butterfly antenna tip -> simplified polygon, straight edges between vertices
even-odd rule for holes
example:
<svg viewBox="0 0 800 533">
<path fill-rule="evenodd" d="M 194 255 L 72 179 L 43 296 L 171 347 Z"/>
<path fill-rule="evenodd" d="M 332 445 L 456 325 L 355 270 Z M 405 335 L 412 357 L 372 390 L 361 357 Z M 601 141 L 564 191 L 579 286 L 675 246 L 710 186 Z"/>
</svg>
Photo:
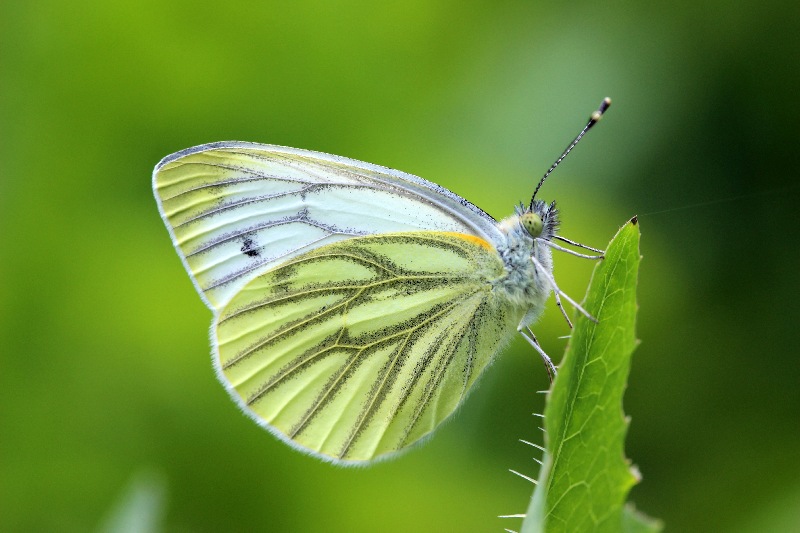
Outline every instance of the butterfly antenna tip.
<svg viewBox="0 0 800 533">
<path fill-rule="evenodd" d="M 568 146 L 557 160 L 551 166 L 540 180 L 535 189 L 530 202 L 530 209 L 532 210 L 535 197 L 544 182 L 554 170 L 565 158 L 583 137 L 602 117 L 611 104 L 611 99 L 607 97 L 602 100 L 598 109 L 592 113 L 587 124 L 572 142 Z"/>
</svg>

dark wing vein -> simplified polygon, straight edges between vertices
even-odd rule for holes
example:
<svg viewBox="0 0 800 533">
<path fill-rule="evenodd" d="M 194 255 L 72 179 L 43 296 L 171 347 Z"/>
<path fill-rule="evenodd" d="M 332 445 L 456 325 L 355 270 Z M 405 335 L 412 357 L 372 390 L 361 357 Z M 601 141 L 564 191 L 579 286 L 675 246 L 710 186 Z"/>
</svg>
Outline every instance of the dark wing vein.
<svg viewBox="0 0 800 533">
<path fill-rule="evenodd" d="M 458 332 L 451 335 L 453 339 L 453 348 L 445 356 L 441 358 L 438 370 L 426 385 L 424 396 L 417 407 L 411 420 L 404 432 L 404 436 L 400 443 L 401 447 L 406 445 L 406 440 L 413 430 L 422 414 L 426 408 L 430 407 L 429 403 L 434 393 L 438 390 L 438 386 L 457 352 L 460 341 L 465 335 L 467 331 L 474 332 L 473 322 L 475 317 L 475 313 L 471 317 Z M 463 391 L 461 396 L 463 399 Z M 469 357 L 472 357 L 472 352 Z"/>
<path fill-rule="evenodd" d="M 385 399 L 384 388 L 389 382 L 389 378 L 392 374 L 392 370 L 400 359 L 404 359 L 415 344 L 411 339 L 415 333 L 419 334 L 440 317 L 447 314 L 458 305 L 461 301 L 454 302 L 431 315 L 414 327 L 409 328 L 401 347 L 397 352 L 379 385 L 371 394 L 370 398 L 351 432 L 350 436 L 339 453 L 339 457 L 344 457 L 364 426 L 372 417 L 376 409 Z M 409 386 L 401 401 L 405 400 L 410 393 L 413 387 Z M 436 347 L 439 343 L 432 343 L 431 347 Z M 421 376 L 420 371 L 415 378 Z M 377 401 L 380 396 L 381 400 Z"/>
<path fill-rule="evenodd" d="M 176 229 L 232 209 L 238 208 L 249 204 L 267 202 L 287 196 L 299 194 L 304 194 L 310 190 L 318 186 L 318 184 L 310 184 L 300 189 L 272 194 L 250 197 L 246 197 L 240 200 L 228 203 L 205 211 L 180 223 L 173 225 Z M 192 208 L 195 205 L 187 205 L 186 207 L 178 210 L 171 213 L 171 217 L 175 215 Z"/>
</svg>

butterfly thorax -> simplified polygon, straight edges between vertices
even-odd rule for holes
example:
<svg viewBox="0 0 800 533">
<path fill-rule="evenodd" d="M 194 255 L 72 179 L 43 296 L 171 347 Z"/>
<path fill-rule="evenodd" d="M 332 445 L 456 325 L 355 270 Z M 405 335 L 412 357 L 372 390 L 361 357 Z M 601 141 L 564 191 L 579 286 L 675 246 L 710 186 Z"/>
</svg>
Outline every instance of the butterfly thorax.
<svg viewBox="0 0 800 533">
<path fill-rule="evenodd" d="M 557 212 L 554 203 L 550 204 L 536 200 L 530 208 L 518 207 L 515 214 L 504 219 L 497 224 L 506 239 L 496 247 L 505 267 L 506 276 L 496 280 L 494 290 L 502 292 L 504 298 L 526 311 L 524 322 L 530 322 L 540 314 L 551 291 L 551 285 L 547 279 L 537 268 L 532 257 L 551 275 L 553 267 L 551 249 L 537 240 L 550 240 L 555 234 L 558 225 Z M 541 221 L 541 234 L 535 238 L 523 224 L 525 213 L 535 213 Z"/>
</svg>

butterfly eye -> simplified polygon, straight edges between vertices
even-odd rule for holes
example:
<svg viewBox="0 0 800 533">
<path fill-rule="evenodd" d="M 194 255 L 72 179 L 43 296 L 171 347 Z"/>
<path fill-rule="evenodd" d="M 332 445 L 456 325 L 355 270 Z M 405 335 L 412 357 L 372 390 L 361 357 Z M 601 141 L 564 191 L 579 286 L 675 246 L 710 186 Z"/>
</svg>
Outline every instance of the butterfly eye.
<svg viewBox="0 0 800 533">
<path fill-rule="evenodd" d="M 541 235 L 543 228 L 543 222 L 538 214 L 530 212 L 520 215 L 520 223 L 529 235 L 534 238 L 538 237 Z"/>
</svg>

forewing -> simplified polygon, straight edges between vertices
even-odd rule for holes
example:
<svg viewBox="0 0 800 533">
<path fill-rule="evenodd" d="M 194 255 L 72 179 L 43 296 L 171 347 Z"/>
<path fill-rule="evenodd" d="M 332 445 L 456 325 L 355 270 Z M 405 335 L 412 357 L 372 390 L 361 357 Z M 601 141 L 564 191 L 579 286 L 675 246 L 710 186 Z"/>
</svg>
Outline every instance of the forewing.
<svg viewBox="0 0 800 533">
<path fill-rule="evenodd" d="M 221 379 L 242 408 L 262 425 L 301 449 L 335 462 L 365 462 L 399 451 L 429 434 L 453 412 L 503 343 L 512 335 L 523 312 L 496 298 L 491 282 L 504 274 L 504 267 L 495 250 L 484 240 L 461 234 L 418 232 L 360 237 L 328 245 L 295 258 L 251 280 L 218 315 L 215 330 L 217 364 Z"/>
<path fill-rule="evenodd" d="M 283 147 L 239 142 L 222 142 L 194 147 L 166 157 L 154 169 L 153 184 L 160 211 L 181 257 L 201 296 L 212 309 L 221 309 L 238 290 L 256 275 L 290 258 L 326 244 L 366 234 L 422 230 L 467 233 L 495 243 L 500 236 L 491 217 L 464 199 L 445 189 L 415 176 L 375 165 L 327 154 Z"/>
</svg>

